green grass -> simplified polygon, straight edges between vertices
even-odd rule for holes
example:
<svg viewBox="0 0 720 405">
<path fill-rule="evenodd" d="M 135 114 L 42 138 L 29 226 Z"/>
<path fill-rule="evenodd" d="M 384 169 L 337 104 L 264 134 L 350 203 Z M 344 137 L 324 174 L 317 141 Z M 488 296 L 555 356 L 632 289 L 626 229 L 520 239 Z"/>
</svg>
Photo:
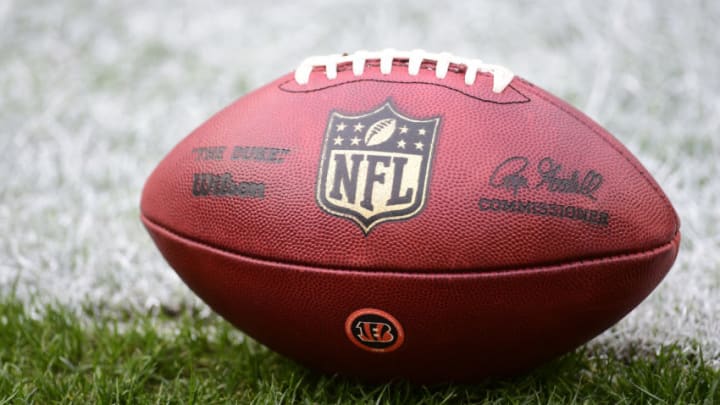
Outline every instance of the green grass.
<svg viewBox="0 0 720 405">
<path fill-rule="evenodd" d="M 120 320 L 98 315 L 80 318 L 57 305 L 45 307 L 36 314 L 14 298 L 0 300 L 0 403 L 181 403 L 185 404 L 240 403 L 365 403 L 369 404 L 542 403 L 570 404 L 575 403 L 652 403 L 707 404 L 720 403 L 720 371 L 711 368 L 699 354 L 683 353 L 677 346 L 667 346 L 652 354 L 629 351 L 623 355 L 580 349 L 522 377 L 473 385 L 416 386 L 403 382 L 371 386 L 345 377 L 322 375 L 308 370 L 268 350 L 250 339 L 241 339 L 239 333 L 218 317 L 204 318 L 190 314 L 178 317 L 126 313 Z"/>
</svg>

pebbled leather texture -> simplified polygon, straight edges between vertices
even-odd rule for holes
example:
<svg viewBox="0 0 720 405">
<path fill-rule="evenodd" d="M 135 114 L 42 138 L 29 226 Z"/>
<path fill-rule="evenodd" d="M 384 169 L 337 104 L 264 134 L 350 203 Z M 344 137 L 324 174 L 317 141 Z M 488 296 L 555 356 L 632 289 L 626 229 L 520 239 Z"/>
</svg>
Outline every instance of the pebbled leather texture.
<svg viewBox="0 0 720 405">
<path fill-rule="evenodd" d="M 484 378 L 513 375 L 527 370 L 580 345 L 615 323 L 644 299 L 663 278 L 678 253 L 679 235 L 665 245 L 643 252 L 553 266 L 520 268 L 498 272 L 451 274 L 415 274 L 324 269 L 254 259 L 221 250 L 180 237 L 143 217 L 143 221 L 163 254 L 185 282 L 216 311 L 249 335 L 271 348 L 303 364 L 328 372 L 338 372 L 374 381 L 403 378 L 418 382 L 477 381 Z M 353 311 L 365 307 L 381 308 L 399 320 L 405 331 L 405 345 L 391 353 L 372 353 L 359 349 L 345 336 L 343 325 Z"/>
<path fill-rule="evenodd" d="M 679 222 L 673 207 L 644 167 L 609 133 L 573 107 L 518 77 L 502 94 L 491 93 L 492 76 L 483 73 L 472 87 L 464 85 L 462 72 L 452 72 L 438 80 L 429 68 L 412 77 L 400 64 L 387 76 L 369 62 L 361 80 L 344 68 L 332 82 L 319 70 L 313 72 L 308 86 L 297 85 L 290 74 L 238 100 L 195 130 L 172 150 L 148 179 L 141 200 L 142 219 L 165 258 L 189 286 L 217 312 L 262 343 L 305 364 L 325 370 L 378 379 L 405 377 L 420 381 L 467 380 L 522 371 L 582 344 L 620 319 L 650 293 L 672 266 L 679 244 Z M 324 210 L 318 202 L 321 160 L 329 121 L 333 115 L 356 116 L 369 113 L 389 102 L 398 114 L 418 120 L 440 118 L 422 207 L 415 215 L 376 224 L 366 234 L 356 222 Z M 377 308 L 397 318 L 404 330 L 404 343 L 388 354 L 364 351 L 348 339 L 344 328 L 348 315 L 361 308 Z M 253 197 L 219 193 L 202 196 L 192 194 L 197 175 L 209 173 L 264 187 Z M 606 222 L 571 219 L 577 209 L 607 216 Z M 592 193 L 581 193 L 573 183 L 581 183 L 588 177 L 595 180 Z M 550 205 L 568 215 L 548 215 Z M 544 204 L 545 212 L 538 205 L 530 215 L 526 204 Z M 236 159 L 232 159 L 235 146 L 241 148 Z"/>
</svg>

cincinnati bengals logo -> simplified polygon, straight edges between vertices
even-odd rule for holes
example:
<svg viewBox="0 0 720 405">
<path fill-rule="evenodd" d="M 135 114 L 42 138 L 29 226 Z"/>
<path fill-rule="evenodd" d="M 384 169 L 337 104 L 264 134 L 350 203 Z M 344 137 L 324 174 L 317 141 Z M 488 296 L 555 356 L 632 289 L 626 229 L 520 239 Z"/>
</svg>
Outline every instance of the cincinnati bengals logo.
<svg viewBox="0 0 720 405">
<path fill-rule="evenodd" d="M 349 315 L 346 321 L 345 328 L 346 334 L 350 341 L 362 349 L 374 352 L 390 352 L 399 348 L 404 343 L 404 332 L 398 320 L 386 312 L 381 310 L 369 308 L 365 308 L 356 311 Z"/>
<path fill-rule="evenodd" d="M 370 342 L 389 343 L 395 340 L 395 337 L 389 324 L 381 322 L 366 322 L 360 321 L 355 323 L 355 327 L 357 330 L 357 337 L 364 342 Z"/>
</svg>

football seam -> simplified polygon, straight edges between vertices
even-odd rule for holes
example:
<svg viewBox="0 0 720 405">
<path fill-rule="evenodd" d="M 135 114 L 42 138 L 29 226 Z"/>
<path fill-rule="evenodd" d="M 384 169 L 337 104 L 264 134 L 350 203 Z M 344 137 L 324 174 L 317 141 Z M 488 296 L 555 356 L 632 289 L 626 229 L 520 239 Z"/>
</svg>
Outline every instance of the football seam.
<svg viewBox="0 0 720 405">
<path fill-rule="evenodd" d="M 532 84 L 519 77 L 520 81 L 528 86 L 528 91 L 542 99 L 546 102 L 554 106 L 590 130 L 626 160 L 641 176 L 663 202 L 665 206 L 672 212 L 675 219 L 675 233 L 677 233 L 679 226 L 679 221 L 677 214 L 668 198 L 655 182 L 649 178 L 649 174 L 635 163 L 624 151 L 612 142 L 600 131 L 592 125 L 588 124 L 583 117 L 579 116 L 573 111 L 554 101 L 543 94 Z M 670 241 L 674 238 L 674 234 L 666 241 Z"/>
<path fill-rule="evenodd" d="M 260 256 L 256 256 L 224 247 L 217 246 L 173 230 L 141 213 L 141 219 L 158 228 L 183 240 L 228 254 L 239 256 L 245 259 L 270 264 L 277 264 L 287 266 L 294 266 L 317 270 L 336 272 L 354 272 L 372 274 L 392 274 L 412 276 L 448 276 L 455 277 L 500 274 L 507 275 L 515 273 L 526 273 L 544 271 L 551 268 L 566 267 L 599 263 L 639 256 L 653 255 L 654 252 L 664 250 L 676 243 L 679 244 L 679 231 L 676 231 L 671 239 L 656 246 L 636 251 L 620 253 L 608 256 L 561 261 L 551 263 L 509 268 L 505 270 L 501 268 L 491 269 L 484 271 L 445 272 L 407 271 L 387 271 L 372 269 L 365 269 L 348 266 L 347 268 L 336 267 L 305 263 L 275 260 Z"/>
<path fill-rule="evenodd" d="M 283 86 L 295 80 L 290 78 L 278 85 L 279 90 L 289 93 L 310 93 L 324 90 L 348 84 L 363 82 L 391 83 L 406 84 L 422 84 L 435 86 L 447 89 L 453 91 L 482 102 L 486 102 L 499 105 L 529 103 L 531 99 L 512 85 L 508 85 L 508 89 L 509 87 L 525 100 L 509 101 L 501 101 L 491 100 L 472 95 L 462 91 L 454 87 L 438 83 L 434 83 L 422 81 L 403 81 L 393 80 L 367 79 L 360 78 L 332 84 L 321 88 L 307 90 L 291 90 Z M 352 68 L 343 66 L 338 68 L 338 72 L 342 72 L 350 70 Z M 394 62 L 393 66 L 407 66 L 407 63 L 398 62 Z M 367 63 L 367 66 L 380 67 L 380 63 Z M 448 73 L 457 74 L 464 74 L 458 71 L 449 70 Z M 491 75 L 488 73 L 480 73 L 484 75 Z M 429 71 L 434 69 L 426 68 Z"/>
</svg>

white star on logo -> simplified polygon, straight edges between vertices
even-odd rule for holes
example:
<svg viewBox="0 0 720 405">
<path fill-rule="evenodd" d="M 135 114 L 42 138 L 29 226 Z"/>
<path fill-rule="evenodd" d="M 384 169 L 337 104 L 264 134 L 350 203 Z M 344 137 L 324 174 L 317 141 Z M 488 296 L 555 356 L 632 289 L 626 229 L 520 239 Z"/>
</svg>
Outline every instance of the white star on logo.
<svg viewBox="0 0 720 405">
<path fill-rule="evenodd" d="M 423 150 L 424 145 L 423 144 L 422 142 L 418 142 L 414 143 L 416 149 L 419 150 Z"/>
<path fill-rule="evenodd" d="M 405 149 L 406 142 L 403 140 L 399 140 L 397 144 L 398 148 L 403 149 Z"/>
<path fill-rule="evenodd" d="M 360 140 L 361 139 L 356 136 L 352 138 L 351 139 L 351 145 L 359 145 Z"/>
<path fill-rule="evenodd" d="M 424 136 L 426 134 L 426 130 L 423 128 L 422 128 L 418 130 L 418 133 L 420 136 Z"/>
<path fill-rule="evenodd" d="M 342 137 L 338 136 L 335 138 L 334 139 L 334 145 L 342 145 L 343 139 Z"/>
<path fill-rule="evenodd" d="M 337 125 L 336 129 L 338 132 L 342 132 L 347 126 L 344 122 L 341 122 L 341 123 Z"/>
<path fill-rule="evenodd" d="M 403 126 L 399 128 L 400 132 L 400 134 L 406 134 L 408 131 L 408 127 L 405 125 L 403 125 Z"/>
<path fill-rule="evenodd" d="M 353 126 L 355 132 L 361 132 L 362 130 L 365 126 L 361 123 L 357 123 L 357 124 Z"/>
</svg>

